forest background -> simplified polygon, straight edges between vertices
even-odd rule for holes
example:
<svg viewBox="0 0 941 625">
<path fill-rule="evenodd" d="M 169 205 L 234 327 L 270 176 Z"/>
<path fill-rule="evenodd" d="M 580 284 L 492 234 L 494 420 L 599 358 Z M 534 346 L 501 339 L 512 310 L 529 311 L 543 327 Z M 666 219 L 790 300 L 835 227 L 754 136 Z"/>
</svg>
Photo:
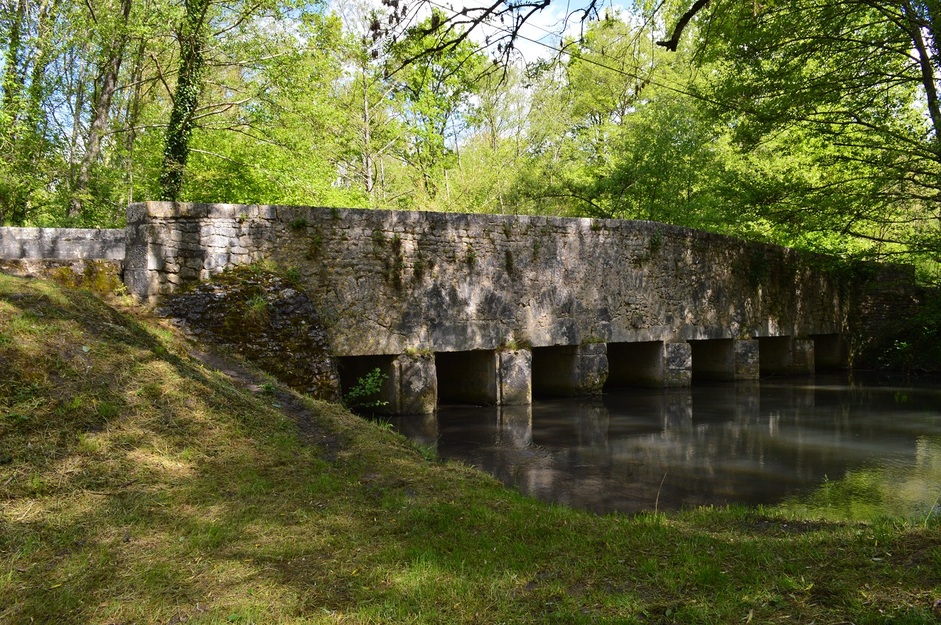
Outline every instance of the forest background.
<svg viewBox="0 0 941 625">
<path fill-rule="evenodd" d="M 155 199 L 207 202 L 290 204 L 657 220 L 851 258 L 913 263 L 924 284 L 941 281 L 941 112 L 939 102 L 941 4 L 936 0 L 889 2 L 870 0 L 667 0 L 630 4 L 509 1 L 452 9 L 433 0 L 328 3 L 302 0 L 0 0 L 0 225 L 121 227 L 128 202 Z"/>
</svg>

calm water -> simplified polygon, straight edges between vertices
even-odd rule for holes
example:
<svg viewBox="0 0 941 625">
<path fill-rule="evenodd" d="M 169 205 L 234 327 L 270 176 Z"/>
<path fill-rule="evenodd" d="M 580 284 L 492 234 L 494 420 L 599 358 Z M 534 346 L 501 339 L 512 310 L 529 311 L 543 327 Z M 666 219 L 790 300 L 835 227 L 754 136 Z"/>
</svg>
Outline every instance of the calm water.
<svg viewBox="0 0 941 625">
<path fill-rule="evenodd" d="M 844 376 L 816 376 L 812 378 L 702 385 L 686 389 L 657 390 L 629 389 L 608 393 L 597 399 L 542 400 L 525 407 L 489 407 L 445 406 L 433 417 L 404 417 L 392 424 L 409 437 L 434 446 L 442 457 L 460 460 L 489 472 L 508 485 L 537 498 L 603 513 L 679 509 L 703 505 L 781 505 L 799 511 L 840 518 L 870 518 L 881 515 L 924 517 L 941 513 L 941 386 L 882 385 L 849 380 Z"/>
</svg>

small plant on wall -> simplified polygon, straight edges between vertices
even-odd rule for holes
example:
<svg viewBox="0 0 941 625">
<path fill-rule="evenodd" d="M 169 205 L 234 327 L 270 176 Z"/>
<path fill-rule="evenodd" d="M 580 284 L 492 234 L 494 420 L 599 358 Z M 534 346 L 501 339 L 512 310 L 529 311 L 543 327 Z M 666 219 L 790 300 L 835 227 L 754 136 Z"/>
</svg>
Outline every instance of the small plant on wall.
<svg viewBox="0 0 941 625">
<path fill-rule="evenodd" d="M 264 295 L 260 294 L 251 297 L 245 303 L 245 317 L 246 321 L 256 326 L 263 326 L 268 324 L 270 317 L 270 304 Z"/>
<path fill-rule="evenodd" d="M 379 398 L 384 383 L 388 376 L 377 367 L 359 378 L 344 396 L 344 402 L 349 409 L 359 412 L 371 412 L 388 405 L 388 402 Z"/>
</svg>

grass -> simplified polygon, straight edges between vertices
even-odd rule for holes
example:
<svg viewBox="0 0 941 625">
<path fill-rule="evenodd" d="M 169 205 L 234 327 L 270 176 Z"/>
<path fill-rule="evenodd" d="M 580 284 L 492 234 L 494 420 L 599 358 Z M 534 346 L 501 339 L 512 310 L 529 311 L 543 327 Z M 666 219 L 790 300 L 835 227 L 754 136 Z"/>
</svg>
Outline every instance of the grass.
<svg viewBox="0 0 941 625">
<path fill-rule="evenodd" d="M 936 517 L 922 522 L 841 523 L 741 508 L 696 510 L 673 515 L 599 516 L 525 499 L 468 467 L 438 462 L 391 431 L 358 419 L 340 407 L 296 396 L 258 373 L 248 382 L 199 363 L 176 333 L 131 307 L 118 309 L 87 293 L 0 274 L 0 623 L 770 623 L 937 623 L 941 615 L 941 528 Z"/>
</svg>

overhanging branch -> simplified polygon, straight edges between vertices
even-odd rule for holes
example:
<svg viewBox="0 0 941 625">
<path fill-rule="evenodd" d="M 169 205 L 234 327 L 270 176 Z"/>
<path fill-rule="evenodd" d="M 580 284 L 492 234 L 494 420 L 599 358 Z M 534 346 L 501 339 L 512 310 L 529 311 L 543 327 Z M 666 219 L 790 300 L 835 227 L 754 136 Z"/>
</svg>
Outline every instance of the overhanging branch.
<svg viewBox="0 0 941 625">
<path fill-rule="evenodd" d="M 697 0 L 689 10 L 681 16 L 675 27 L 672 35 L 669 40 L 662 41 L 658 41 L 657 45 L 662 46 L 671 51 L 676 51 L 683 32 L 690 21 L 696 14 L 708 5 L 710 0 Z"/>
</svg>

